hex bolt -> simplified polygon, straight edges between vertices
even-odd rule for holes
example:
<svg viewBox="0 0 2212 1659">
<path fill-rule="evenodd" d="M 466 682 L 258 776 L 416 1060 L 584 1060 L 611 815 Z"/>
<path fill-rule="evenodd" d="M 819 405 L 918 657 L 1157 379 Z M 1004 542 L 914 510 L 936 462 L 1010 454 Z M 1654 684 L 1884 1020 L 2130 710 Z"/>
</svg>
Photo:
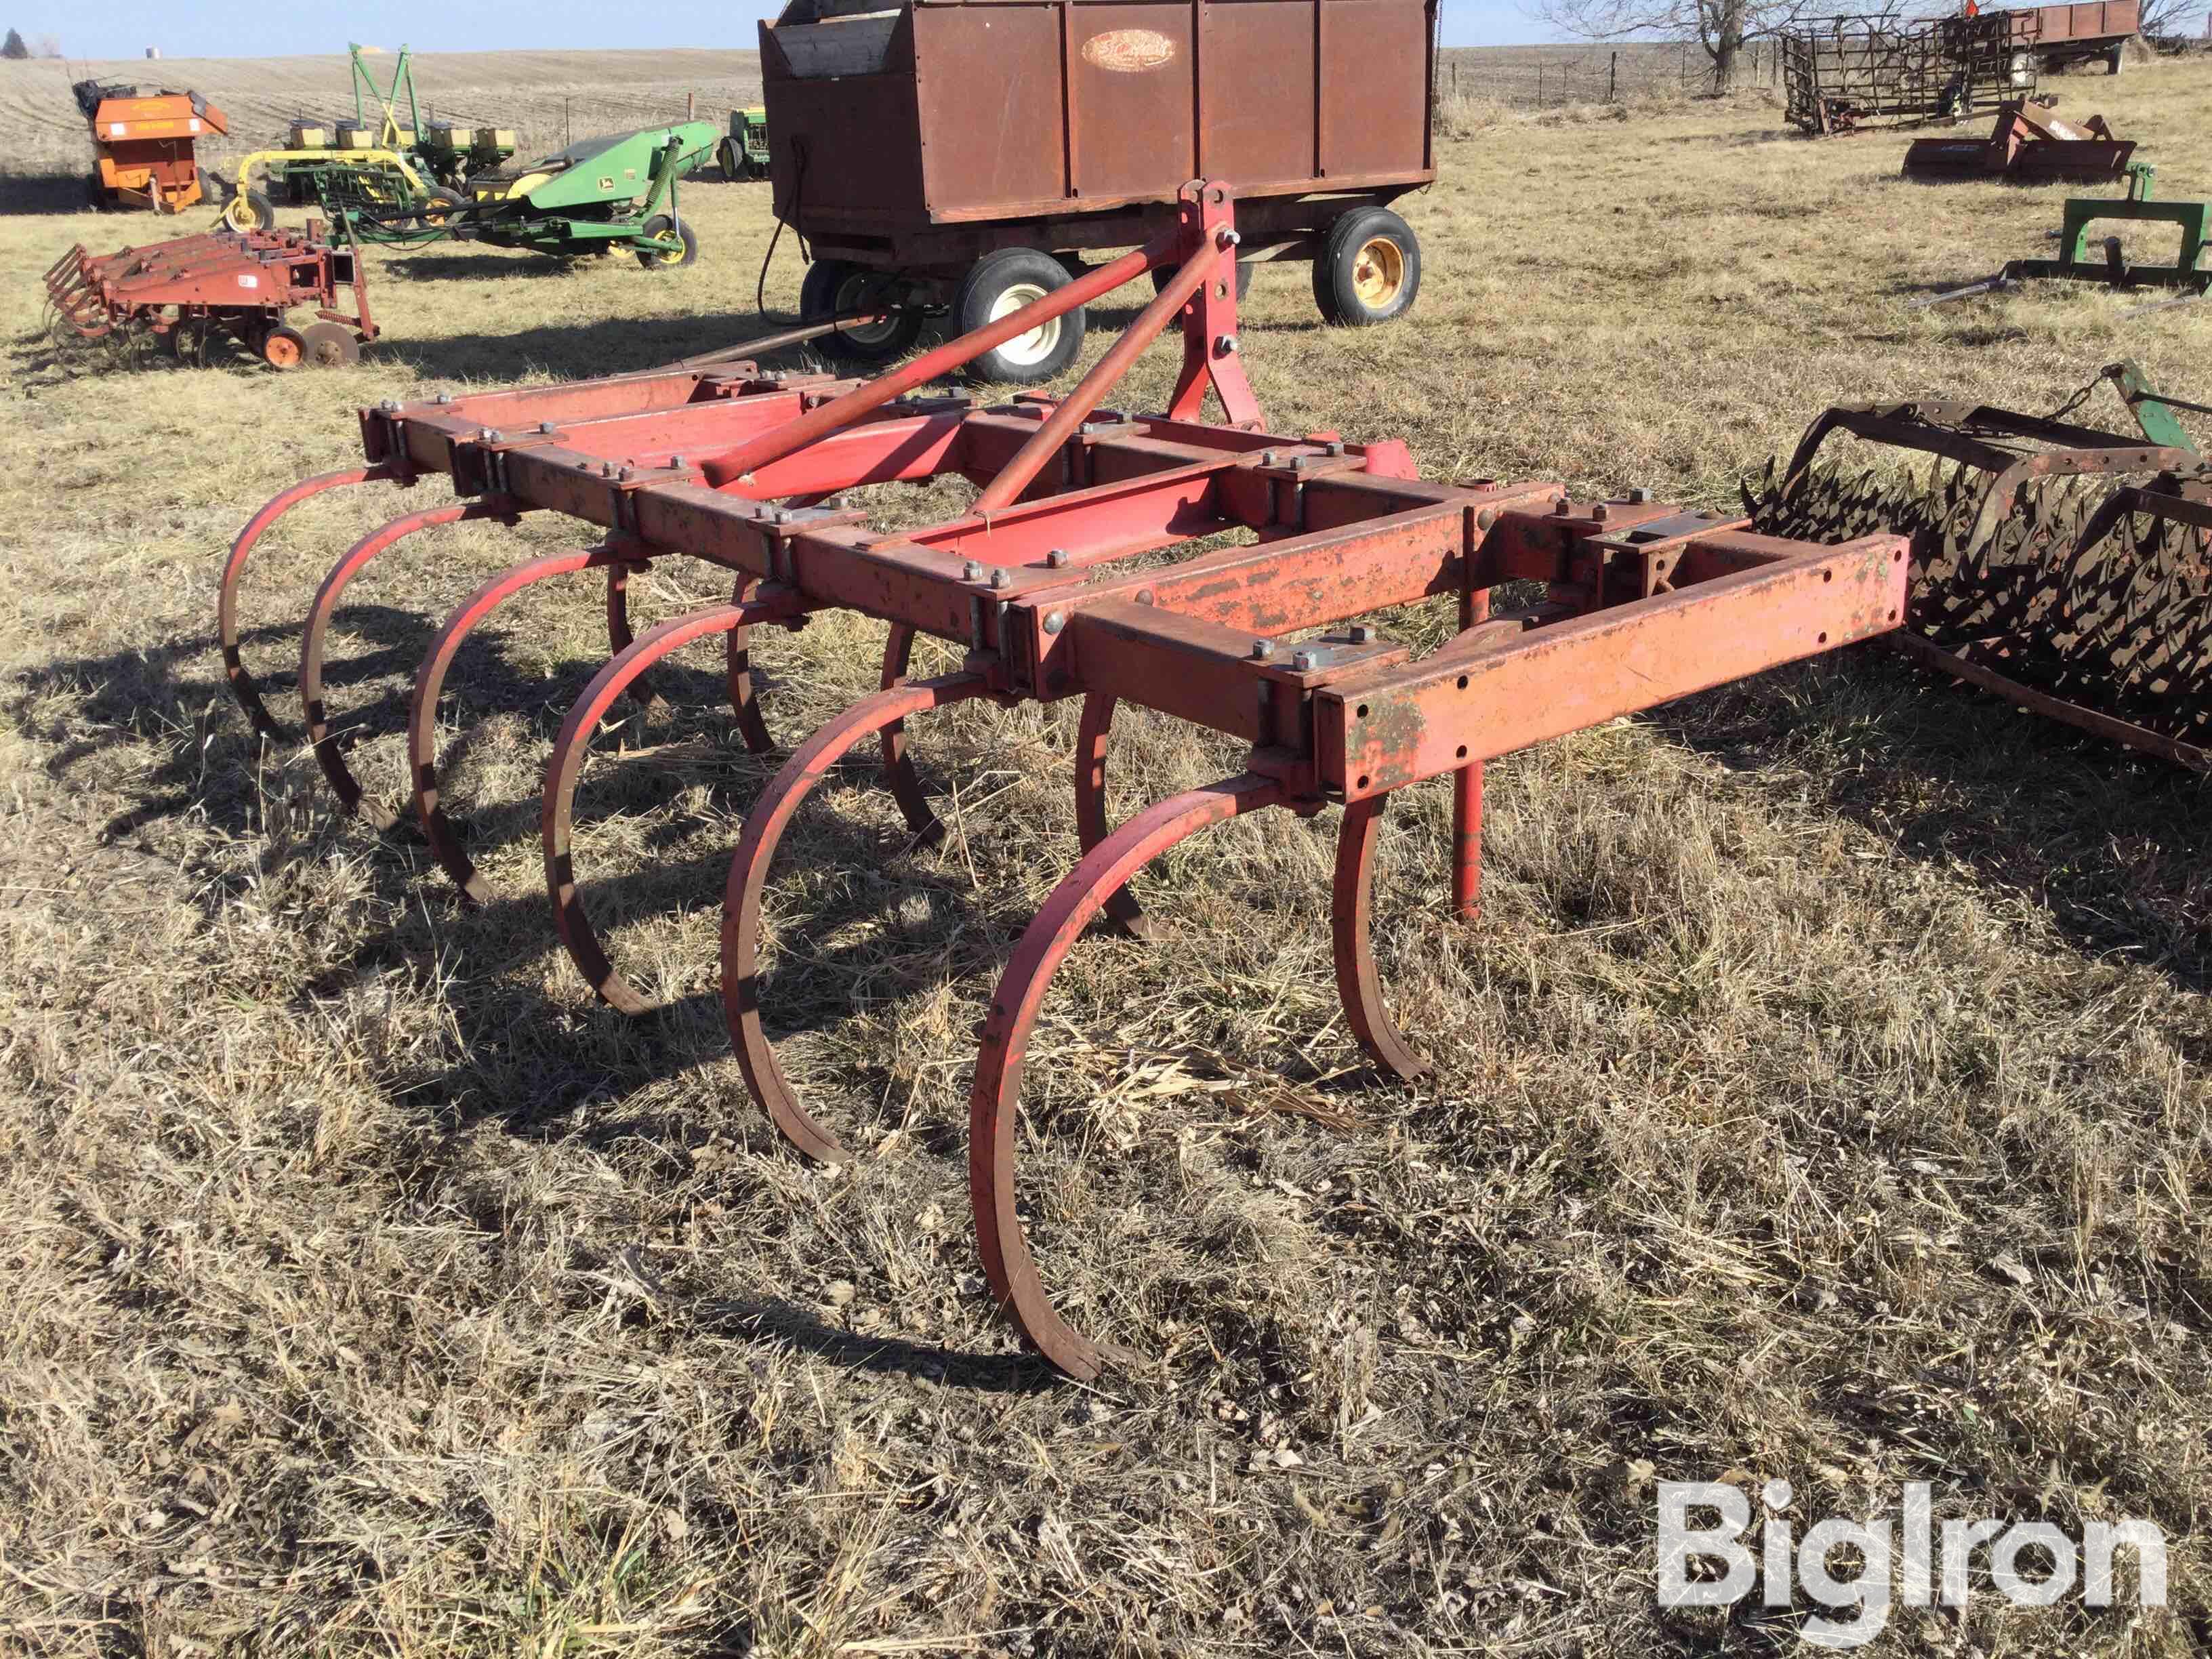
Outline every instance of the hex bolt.
<svg viewBox="0 0 2212 1659">
<path fill-rule="evenodd" d="M 1564 495 L 1556 500 L 1553 507 L 1553 514 L 1558 516 L 1568 516 L 1571 513 L 1569 500 Z"/>
<path fill-rule="evenodd" d="M 1003 590 L 1011 586 L 1012 578 L 1010 571 L 1004 568 L 994 568 L 990 574 L 989 585 L 994 590 Z"/>
<path fill-rule="evenodd" d="M 1374 638 L 1374 630 L 1368 624 L 1353 624 L 1350 629 L 1350 638 L 1352 644 L 1362 645 L 1369 643 Z"/>
<path fill-rule="evenodd" d="M 1277 464 L 1277 454 L 1273 449 L 1261 452 L 1260 458 L 1260 465 L 1264 467 L 1274 467 Z"/>
<path fill-rule="evenodd" d="M 983 567 L 978 562 L 969 561 L 963 564 L 962 572 L 963 580 L 972 582 L 982 580 L 984 574 Z"/>
<path fill-rule="evenodd" d="M 1135 596 L 1136 602 L 1140 605 L 1151 605 L 1156 603 L 1156 595 L 1153 588 L 1147 586 L 1139 590 Z"/>
<path fill-rule="evenodd" d="M 1051 549 L 1046 554 L 1046 562 L 1048 568 L 1055 569 L 1066 568 L 1070 562 L 1070 555 L 1066 549 Z"/>
<path fill-rule="evenodd" d="M 540 421 L 538 424 L 538 433 L 540 437 L 550 438 L 561 428 L 550 421 Z"/>
<path fill-rule="evenodd" d="M 441 392 L 434 397 L 433 401 L 435 404 L 442 406 L 450 404 L 454 401 L 451 393 L 445 392 Z"/>
<path fill-rule="evenodd" d="M 1627 494 L 1627 500 L 1631 504 L 1642 505 L 1650 503 L 1653 498 L 1650 488 L 1638 486 L 1631 489 Z"/>
<path fill-rule="evenodd" d="M 1241 234 L 1233 228 L 1224 226 L 1216 234 L 1217 246 L 1223 248 L 1232 248 L 1241 245 Z"/>
<path fill-rule="evenodd" d="M 398 412 L 402 406 L 397 399 L 386 398 L 380 401 L 378 406 L 380 412 L 391 414 Z"/>
<path fill-rule="evenodd" d="M 1217 337 L 1215 343 L 1217 353 L 1224 356 L 1235 355 L 1239 349 L 1237 337 L 1232 334 L 1224 334 Z"/>
<path fill-rule="evenodd" d="M 1061 612 L 1052 612 L 1044 618 L 1042 624 L 1042 631 L 1048 635 L 1055 635 L 1061 632 L 1065 624 L 1065 618 Z"/>
<path fill-rule="evenodd" d="M 1294 654 L 1293 665 L 1298 672 L 1313 672 L 1320 665 L 1320 659 L 1317 653 L 1310 650 L 1302 650 Z"/>
<path fill-rule="evenodd" d="M 1340 441 L 1330 441 L 1325 444 L 1325 453 L 1333 458 L 1341 457 L 1346 453 L 1346 446 Z"/>
<path fill-rule="evenodd" d="M 669 465 L 673 469 L 684 469 L 687 467 L 688 464 L 687 459 L 682 454 L 673 454 L 670 459 Z"/>
<path fill-rule="evenodd" d="M 1274 656 L 1275 646 L 1273 641 L 1262 638 L 1255 641 L 1251 649 L 1251 658 L 1259 660 L 1266 660 Z"/>
<path fill-rule="evenodd" d="M 487 425 L 478 428 L 476 436 L 479 442 L 489 442 L 494 441 L 494 430 Z"/>
<path fill-rule="evenodd" d="M 1607 521 L 1608 515 L 1608 509 L 1606 503 L 1599 502 L 1593 506 L 1591 515 L 1595 521 L 1601 523 Z"/>
<path fill-rule="evenodd" d="M 611 461 L 603 461 L 600 471 L 602 477 L 613 477 L 616 470 L 614 464 Z"/>
</svg>

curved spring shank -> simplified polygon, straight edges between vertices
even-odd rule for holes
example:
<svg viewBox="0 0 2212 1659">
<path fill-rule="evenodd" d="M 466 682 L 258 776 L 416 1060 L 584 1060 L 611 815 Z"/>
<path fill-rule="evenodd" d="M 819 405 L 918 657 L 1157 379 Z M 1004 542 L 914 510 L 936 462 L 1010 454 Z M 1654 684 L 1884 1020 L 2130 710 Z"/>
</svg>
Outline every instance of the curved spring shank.
<svg viewBox="0 0 2212 1659">
<path fill-rule="evenodd" d="M 1051 976 L 1087 923 L 1144 864 L 1203 827 L 1283 801 L 1285 787 L 1276 779 L 1247 774 L 1164 799 L 1133 818 L 1093 848 L 1055 888 L 1024 933 L 997 988 L 985 1024 L 970 1099 L 969 1184 L 978 1245 L 991 1289 L 1023 1335 L 1059 1369 L 1082 1380 L 1097 1377 L 1111 1355 L 1065 1323 L 1054 1311 L 1042 1287 L 1016 1211 L 1013 1176 L 1017 1109 L 1027 1042 Z"/>
<path fill-rule="evenodd" d="M 265 708 L 253 678 L 242 664 L 238 629 L 238 590 L 245 568 L 257 544 L 278 519 L 305 500 L 333 489 L 377 480 L 405 481 L 405 475 L 397 467 L 382 465 L 331 471 L 300 481 L 271 499 L 255 514 L 234 539 L 221 577 L 218 603 L 218 635 L 226 675 L 234 694 L 256 731 L 279 742 L 289 736 Z"/>
<path fill-rule="evenodd" d="M 986 690 L 981 676 L 963 673 L 936 679 L 891 685 L 856 703 L 819 729 L 787 762 L 749 814 L 726 879 L 722 934 L 721 992 L 726 1023 L 750 1091 L 787 1139 L 800 1151 L 824 1163 L 844 1163 L 850 1154 L 805 1110 L 781 1071 L 760 1021 L 758 950 L 763 893 L 770 863 L 788 824 L 813 788 L 857 741 L 906 718 L 974 696 Z"/>
<path fill-rule="evenodd" d="M 364 800 L 364 792 L 346 763 L 338 741 L 331 731 L 322 687 L 322 663 L 329 628 L 337 601 L 350 581 L 370 560 L 416 531 L 461 521 L 495 518 L 512 525 L 516 516 L 516 504 L 502 496 L 427 509 L 398 518 L 357 541 L 330 571 L 310 611 L 302 646 L 299 689 L 303 705 L 307 734 L 322 771 L 344 809 L 360 811 L 380 830 L 389 829 L 397 818 L 387 807 Z"/>
<path fill-rule="evenodd" d="M 628 574 L 644 562 L 639 553 L 604 547 L 548 556 L 514 566 L 485 583 L 445 623 L 418 670 L 411 699 L 408 737 L 409 775 L 413 782 L 415 805 L 433 854 L 465 896 L 479 903 L 489 901 L 489 890 L 469 858 L 441 804 L 436 772 L 436 709 L 447 674 L 470 633 L 500 605 L 532 585 L 558 576 L 603 567 L 608 570 L 608 627 L 612 653 L 618 654 L 633 642 L 627 617 L 626 586 Z"/>
<path fill-rule="evenodd" d="M 1095 693 L 1085 696 L 1075 751 L 1075 802 L 1080 848 L 1087 854 L 1111 833 L 1105 802 L 1105 772 L 1109 732 L 1118 699 L 1111 695 Z M 1109 921 L 1120 931 L 1146 943 L 1160 943 L 1164 932 L 1146 915 L 1134 895 L 1124 886 L 1113 893 L 1105 904 Z"/>
<path fill-rule="evenodd" d="M 603 668 L 572 709 L 553 745 L 542 803 L 541 829 L 548 890 L 561 939 L 588 983 L 603 1000 L 625 1014 L 644 1014 L 653 1006 L 616 969 L 599 943 L 578 890 L 573 861 L 574 801 L 592 736 L 611 707 L 650 665 L 684 645 L 712 633 L 742 629 L 754 623 L 789 619 L 795 612 L 791 604 L 749 599 L 676 617 L 647 632 Z M 908 823 L 918 836 L 932 837 L 942 832 L 901 749 L 890 781 Z M 897 684 L 905 668 L 912 639 L 911 630 L 894 627 L 887 641 L 884 675 L 887 685 Z"/>
<path fill-rule="evenodd" d="M 1372 860 L 1377 830 L 1389 797 L 1383 793 L 1347 804 L 1341 823 L 1335 862 L 1332 923 L 1334 968 L 1340 997 L 1353 1034 L 1366 1054 L 1398 1081 L 1413 1081 L 1427 1069 L 1426 1063 L 1407 1045 L 1387 1010 L 1371 950 Z"/>
</svg>

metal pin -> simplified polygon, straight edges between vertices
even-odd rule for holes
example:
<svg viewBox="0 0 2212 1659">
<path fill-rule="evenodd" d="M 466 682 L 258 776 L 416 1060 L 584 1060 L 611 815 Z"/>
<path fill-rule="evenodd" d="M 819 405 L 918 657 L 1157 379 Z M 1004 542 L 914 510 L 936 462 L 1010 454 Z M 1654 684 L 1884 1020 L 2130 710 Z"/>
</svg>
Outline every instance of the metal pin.
<svg viewBox="0 0 2212 1659">
<path fill-rule="evenodd" d="M 1225 248 L 1235 247 L 1241 245 L 1241 234 L 1233 228 L 1224 227 L 1217 234 L 1217 246 Z"/>
</svg>

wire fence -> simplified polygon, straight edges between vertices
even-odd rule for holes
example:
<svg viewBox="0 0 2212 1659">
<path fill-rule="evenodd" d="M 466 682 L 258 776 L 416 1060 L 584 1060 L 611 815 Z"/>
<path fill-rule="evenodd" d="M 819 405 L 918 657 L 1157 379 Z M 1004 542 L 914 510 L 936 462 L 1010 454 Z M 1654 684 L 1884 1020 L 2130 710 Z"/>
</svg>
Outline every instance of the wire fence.
<svg viewBox="0 0 2212 1659">
<path fill-rule="evenodd" d="M 1549 56 L 1536 62 L 1507 62 L 1492 55 L 1448 56 L 1437 67 L 1438 103 L 1488 102 L 1522 109 L 1617 103 L 1647 96 L 1672 98 L 1711 92 L 1713 71 L 1710 57 L 1693 41 L 1595 50 L 1575 57 Z M 1737 90 L 1748 90 L 1780 84 L 1780 55 L 1774 42 L 1748 42 L 1739 55 L 1734 84 Z"/>
</svg>

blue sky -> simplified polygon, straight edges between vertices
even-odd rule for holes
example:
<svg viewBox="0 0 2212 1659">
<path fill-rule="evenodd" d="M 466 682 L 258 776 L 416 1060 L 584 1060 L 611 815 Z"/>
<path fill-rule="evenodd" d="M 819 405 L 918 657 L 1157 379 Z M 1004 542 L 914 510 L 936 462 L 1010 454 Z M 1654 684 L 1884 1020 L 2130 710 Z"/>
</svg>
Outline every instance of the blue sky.
<svg viewBox="0 0 2212 1659">
<path fill-rule="evenodd" d="M 349 40 L 393 48 L 404 43 L 422 51 L 477 51 L 521 46 L 568 49 L 614 46 L 751 46 L 761 6 L 610 8 L 603 0 L 477 0 L 477 3 L 425 7 L 416 0 L 360 0 L 331 9 L 236 0 L 97 0 L 71 4 L 60 0 L 0 0 L 0 28 L 13 26 L 30 39 L 52 34 L 71 58 L 131 58 L 156 45 L 166 57 L 236 57 L 343 52 Z M 1548 38 L 1511 0 L 1446 0 L 1444 43 L 1457 46 L 1518 43 Z"/>
</svg>

